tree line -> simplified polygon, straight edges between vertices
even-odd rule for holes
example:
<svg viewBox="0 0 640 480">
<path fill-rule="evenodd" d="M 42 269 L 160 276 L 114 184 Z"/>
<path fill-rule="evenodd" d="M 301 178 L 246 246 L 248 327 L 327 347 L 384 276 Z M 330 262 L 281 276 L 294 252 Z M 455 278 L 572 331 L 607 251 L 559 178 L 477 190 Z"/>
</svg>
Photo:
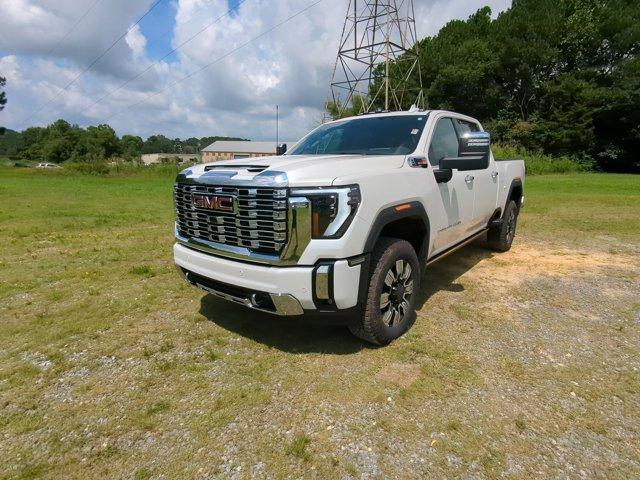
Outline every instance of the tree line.
<svg viewBox="0 0 640 480">
<path fill-rule="evenodd" d="M 59 163 L 68 160 L 78 162 L 91 162 L 102 161 L 112 158 L 121 158 L 127 160 L 136 160 L 144 153 L 191 154 L 198 153 L 207 146 L 217 140 L 246 140 L 238 137 L 211 136 L 199 138 L 193 137 L 183 140 L 179 138 L 172 139 L 162 135 L 153 135 L 144 140 L 139 136 L 125 134 L 119 137 L 111 126 L 105 124 L 83 128 L 60 119 L 45 127 L 31 127 L 19 132 L 8 129 L 0 137 L 0 155 L 18 159 Z"/>
<path fill-rule="evenodd" d="M 422 39 L 413 49 L 420 56 L 422 88 L 427 108 L 454 110 L 479 118 L 495 140 L 504 144 L 553 155 L 570 155 L 606 170 L 628 171 L 640 168 L 640 2 L 625 0 L 514 0 L 511 7 L 492 20 L 490 7 L 482 8 L 465 21 L 451 21 L 434 36 Z M 391 78 L 405 78 L 410 62 L 400 60 L 391 65 Z M 420 90 L 419 76 L 416 70 L 405 87 L 406 92 Z M 370 91 L 377 92 L 384 77 L 383 66 L 379 67 Z M 338 115 L 337 107 L 328 102 L 327 109 L 334 117 Z M 408 108 L 415 97 L 406 95 L 403 107 Z M 373 103 L 380 109 L 385 99 L 379 98 Z M 362 99 L 357 99 L 350 113 L 357 109 Z"/>
</svg>

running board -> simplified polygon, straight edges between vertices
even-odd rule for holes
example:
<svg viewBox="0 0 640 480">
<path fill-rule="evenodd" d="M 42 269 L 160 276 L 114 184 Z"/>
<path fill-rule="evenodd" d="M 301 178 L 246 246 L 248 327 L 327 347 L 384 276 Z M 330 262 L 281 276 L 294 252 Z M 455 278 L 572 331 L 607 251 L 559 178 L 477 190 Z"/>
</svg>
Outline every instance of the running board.
<svg viewBox="0 0 640 480">
<path fill-rule="evenodd" d="M 468 244 L 476 239 L 487 231 L 489 229 L 485 228 L 480 231 L 474 234 L 466 239 L 444 251 L 439 253 L 427 261 L 426 266 L 428 266 L 433 263 L 443 258 Z"/>
</svg>

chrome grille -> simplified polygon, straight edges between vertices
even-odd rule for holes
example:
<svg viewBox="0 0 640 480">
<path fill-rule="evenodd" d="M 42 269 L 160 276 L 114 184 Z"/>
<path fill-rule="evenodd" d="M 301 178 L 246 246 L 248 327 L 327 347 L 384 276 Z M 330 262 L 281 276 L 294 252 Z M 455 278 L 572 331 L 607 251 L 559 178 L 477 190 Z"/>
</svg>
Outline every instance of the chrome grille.
<svg viewBox="0 0 640 480">
<path fill-rule="evenodd" d="M 279 254 L 287 241 L 287 190 L 279 188 L 253 188 L 183 184 L 177 183 L 174 187 L 174 195 L 176 211 L 177 229 L 180 236 L 188 238 L 248 248 L 255 252 Z M 194 195 L 229 195 L 235 198 L 236 207 L 234 212 L 227 212 L 198 208 L 191 202 Z"/>
</svg>

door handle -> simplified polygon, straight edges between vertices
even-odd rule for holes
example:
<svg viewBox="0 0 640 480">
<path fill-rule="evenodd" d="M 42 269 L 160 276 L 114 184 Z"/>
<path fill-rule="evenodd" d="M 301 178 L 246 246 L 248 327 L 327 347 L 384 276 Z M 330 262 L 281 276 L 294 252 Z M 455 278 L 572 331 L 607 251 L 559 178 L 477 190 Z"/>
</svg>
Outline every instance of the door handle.
<svg viewBox="0 0 640 480">
<path fill-rule="evenodd" d="M 465 181 L 467 184 L 471 184 L 474 180 L 474 176 L 468 175 L 465 176 Z"/>
<path fill-rule="evenodd" d="M 499 172 L 495 171 L 491 173 L 491 177 L 494 179 L 496 179 L 498 177 L 498 173 Z"/>
</svg>

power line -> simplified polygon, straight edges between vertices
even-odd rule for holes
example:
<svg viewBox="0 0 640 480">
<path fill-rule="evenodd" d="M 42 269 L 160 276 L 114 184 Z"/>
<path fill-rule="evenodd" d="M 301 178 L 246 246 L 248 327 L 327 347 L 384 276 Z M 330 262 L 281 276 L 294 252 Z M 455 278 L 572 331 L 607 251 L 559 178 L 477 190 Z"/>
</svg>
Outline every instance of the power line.
<svg viewBox="0 0 640 480">
<path fill-rule="evenodd" d="M 173 82 L 157 92 L 147 95 L 143 99 L 131 104 L 122 110 L 106 118 L 98 123 L 106 123 L 113 118 L 122 114 L 175 86 L 179 83 L 192 77 L 228 57 L 234 53 L 266 35 L 322 2 L 324 0 L 317 0 L 266 30 L 242 44 L 219 57 Z"/>
<path fill-rule="evenodd" d="M 21 123 L 26 124 L 27 122 L 55 100 L 81 77 L 93 67 L 97 63 L 110 51 L 134 28 L 164 0 L 156 0 L 142 16 L 122 34 L 105 50 L 97 57 L 75 77 L 62 88 L 59 91 L 55 96 L 42 105 Z"/>
<path fill-rule="evenodd" d="M 46 56 L 50 56 L 68 37 L 82 21 L 93 9 L 96 5 L 103 0 L 95 0 L 95 2 L 85 11 L 81 17 L 79 17 L 69 30 L 65 34 L 49 51 Z"/>
<path fill-rule="evenodd" d="M 73 118 L 81 114 L 123 88 L 131 82 L 137 79 L 143 75 L 156 65 L 157 65 L 161 62 L 208 29 L 217 23 L 236 9 L 247 0 L 239 0 L 236 6 L 235 6 L 213 20 L 187 39 L 160 58 L 150 64 L 144 69 L 115 88 L 108 92 L 88 106 L 74 113 L 70 118 Z"/>
</svg>

